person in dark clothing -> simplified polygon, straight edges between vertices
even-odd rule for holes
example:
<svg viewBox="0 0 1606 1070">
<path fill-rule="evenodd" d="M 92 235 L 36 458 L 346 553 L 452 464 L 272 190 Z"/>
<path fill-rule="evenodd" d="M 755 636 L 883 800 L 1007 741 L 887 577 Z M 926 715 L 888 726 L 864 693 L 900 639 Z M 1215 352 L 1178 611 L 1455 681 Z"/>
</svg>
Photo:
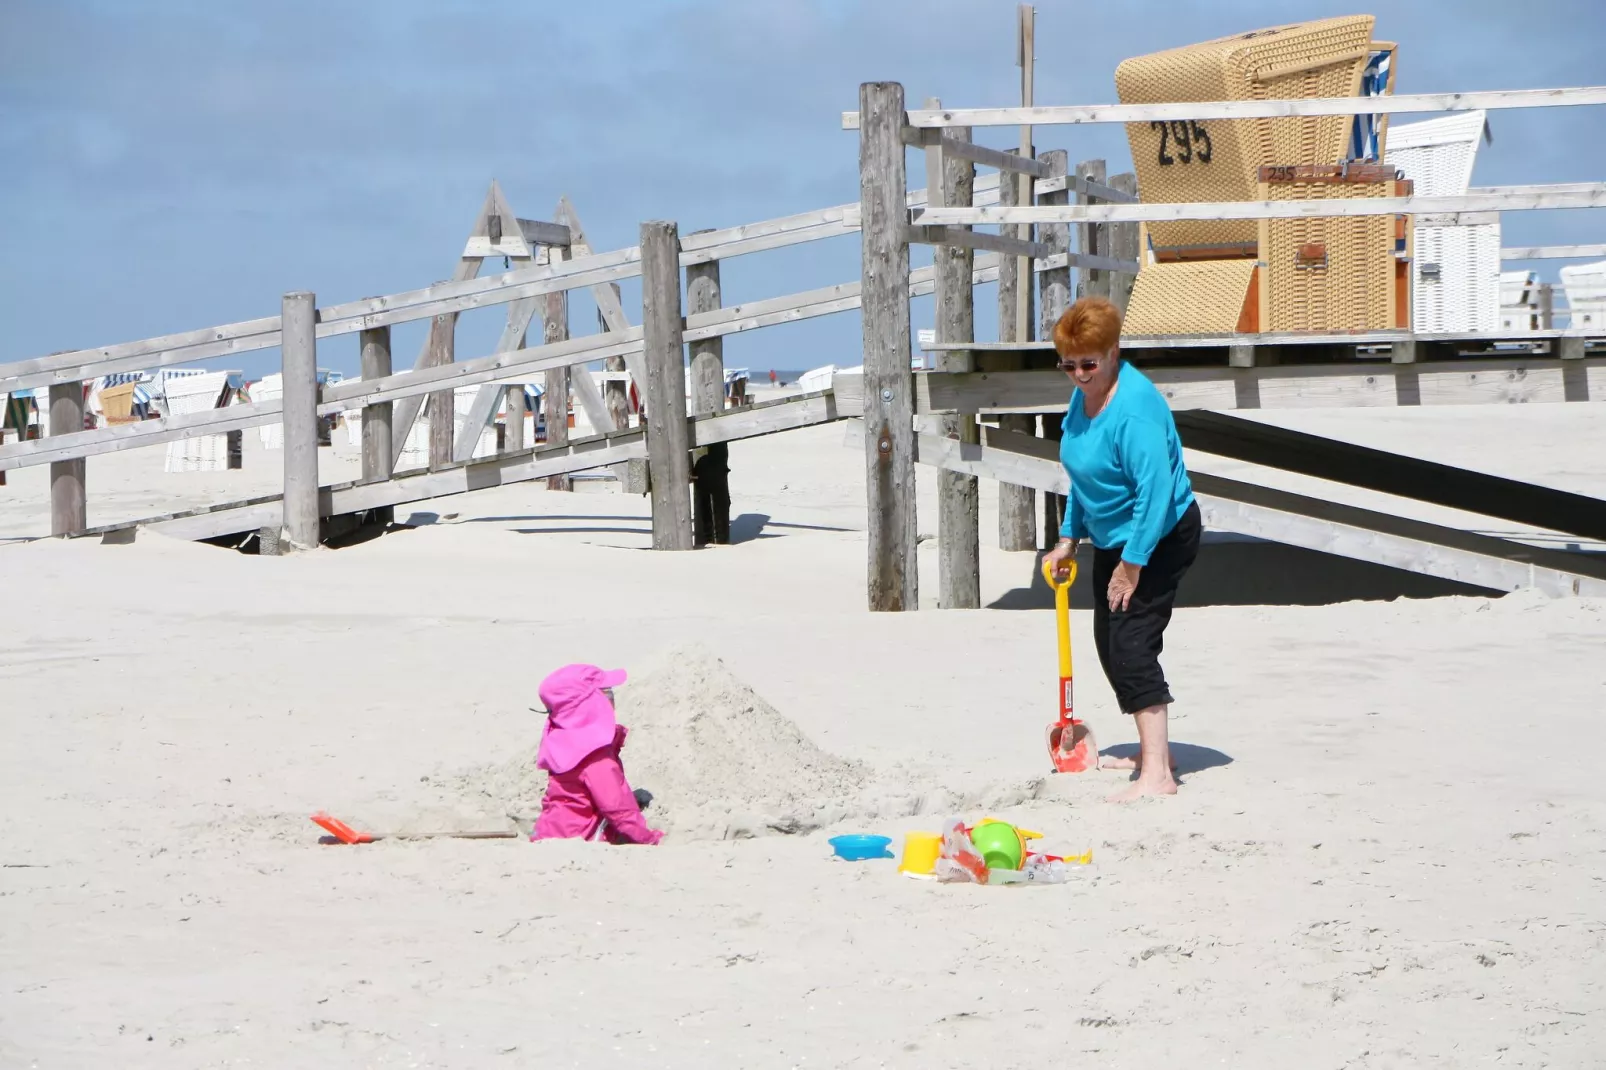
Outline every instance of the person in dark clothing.
<svg viewBox="0 0 1606 1070">
<path fill-rule="evenodd" d="M 728 482 L 728 447 L 726 443 L 717 443 L 694 450 L 691 475 L 693 481 L 694 503 L 694 544 L 700 547 L 712 542 L 719 545 L 728 545 L 730 541 L 730 496 Z"/>
</svg>

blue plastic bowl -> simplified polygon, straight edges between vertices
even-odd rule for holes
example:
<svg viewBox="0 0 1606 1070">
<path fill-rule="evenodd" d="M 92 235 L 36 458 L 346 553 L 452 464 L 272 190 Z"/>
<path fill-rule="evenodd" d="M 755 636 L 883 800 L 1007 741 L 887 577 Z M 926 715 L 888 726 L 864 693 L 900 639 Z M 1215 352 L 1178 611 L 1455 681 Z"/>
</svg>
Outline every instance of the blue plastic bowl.
<svg viewBox="0 0 1606 1070">
<path fill-rule="evenodd" d="M 860 834 L 836 836 L 828 841 L 838 857 L 850 861 L 856 861 L 880 858 L 892 858 L 894 854 L 888 849 L 892 841 L 890 837 Z"/>
</svg>

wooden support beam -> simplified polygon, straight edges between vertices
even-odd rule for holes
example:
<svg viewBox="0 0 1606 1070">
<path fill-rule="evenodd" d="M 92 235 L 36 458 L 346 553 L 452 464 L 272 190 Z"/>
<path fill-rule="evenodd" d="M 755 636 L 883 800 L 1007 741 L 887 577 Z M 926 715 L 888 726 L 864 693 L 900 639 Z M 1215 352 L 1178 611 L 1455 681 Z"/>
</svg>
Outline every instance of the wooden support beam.
<svg viewBox="0 0 1606 1070">
<path fill-rule="evenodd" d="M 1190 473 L 1207 530 L 1232 532 L 1497 590 L 1536 588 L 1552 596 L 1606 596 L 1606 566 L 1588 557 L 1444 527 L 1197 472 Z M 993 432 L 982 445 L 968 447 L 936 435 L 921 435 L 918 440 L 919 462 L 942 468 L 1034 485 L 1052 493 L 1069 488 L 1065 470 L 1057 460 L 1041 456 L 1040 444 L 1025 436 L 1005 436 Z M 1015 451 L 1025 445 L 1031 452 Z"/>
<path fill-rule="evenodd" d="M 692 467 L 694 544 L 701 546 L 709 543 L 728 544 L 730 537 L 730 510 L 728 448 L 721 444 L 717 449 L 702 449 Z M 722 338 L 716 336 L 689 343 L 691 402 L 692 414 L 699 416 L 723 412 L 726 406 Z M 685 267 L 688 322 L 699 314 L 715 312 L 722 306 L 719 260 L 712 260 Z"/>
<path fill-rule="evenodd" d="M 585 470 L 613 466 L 646 457 L 646 433 L 642 428 L 579 439 L 562 446 L 545 446 L 515 454 L 502 454 L 433 472 L 422 469 L 399 473 L 386 483 L 351 482 L 320 488 L 319 511 L 325 517 L 368 511 Z M 751 406 L 691 421 L 695 444 L 700 446 L 771 434 L 839 419 L 831 392 L 822 392 Z M 205 539 L 247 532 L 279 523 L 283 504 L 279 494 L 88 529 L 85 535 L 104 535 L 144 528 L 176 538 Z"/>
<path fill-rule="evenodd" d="M 1566 258 L 1589 258 L 1606 256 L 1606 244 L 1578 244 L 1572 245 L 1533 246 L 1519 247 L 1503 247 L 1500 251 L 1501 260 L 1549 259 Z"/>
<path fill-rule="evenodd" d="M 429 465 L 432 471 L 454 462 L 453 447 L 456 418 L 455 407 L 455 390 L 448 389 L 431 393 L 428 397 L 426 415 L 429 422 Z M 444 368 L 453 364 L 455 359 L 455 336 L 456 314 L 448 313 L 434 318 L 431 326 L 429 368 Z"/>
<path fill-rule="evenodd" d="M 1134 223 L 1109 224 L 1108 252 L 1113 260 L 1133 265 L 1130 270 L 1099 267 L 1112 272 L 1110 283 L 1110 298 L 1125 315 L 1135 282 L 1135 273 L 1140 268 L 1144 253 L 1140 244 L 1141 225 Z M 1116 203 L 1137 202 L 1137 180 L 1135 174 L 1128 172 L 1115 175 L 1109 180 L 1112 191 L 1125 197 L 1125 202 L 1115 198 Z"/>
<path fill-rule="evenodd" d="M 1000 259 L 998 271 L 998 315 L 1000 340 L 1007 343 L 1023 341 L 1031 337 L 1031 313 L 1034 306 L 1031 261 L 1021 258 L 1005 257 Z M 999 482 L 999 548 L 1017 553 L 1036 550 L 1036 492 L 1033 488 L 1005 482 Z M 1031 435 L 1035 428 L 1035 416 L 1020 414 L 1005 414 L 999 417 L 1000 427 L 1007 431 Z M 1020 183 L 1008 182 L 1000 185 L 1000 203 L 1013 206 L 1020 198 Z M 1024 355 L 1019 353 L 1007 353 L 1000 356 L 1004 369 L 1024 368 Z M 1023 309 L 1026 315 L 1016 316 Z"/>
<path fill-rule="evenodd" d="M 938 509 L 939 609 L 974 609 L 980 607 L 979 542 L 979 482 L 974 476 L 950 471 L 937 472 Z M 956 343 L 975 341 L 972 246 L 963 241 L 937 245 L 934 251 L 936 298 L 936 337 L 941 342 Z M 975 169 L 967 157 L 950 151 L 949 140 L 968 141 L 969 130 L 957 128 L 942 132 L 941 150 L 927 150 L 927 190 L 941 190 L 941 204 L 962 206 L 972 202 Z M 977 422 L 973 416 L 955 413 L 938 418 L 939 433 L 962 444 L 978 442 Z M 939 372 L 968 372 L 974 370 L 974 357 L 964 349 L 939 352 L 936 367 Z M 965 231 L 950 227 L 948 234 L 969 236 Z"/>
<path fill-rule="evenodd" d="M 1235 368 L 1199 366 L 1145 368 L 1146 373 L 1174 410 L 1195 409 L 1233 410 L 1241 407 L 1244 380 L 1251 380 L 1258 408 L 1307 408 L 1552 403 L 1606 399 L 1606 356 L 1564 361 L 1552 358 L 1500 356 L 1402 365 L 1369 361 L 1362 364 L 1289 364 Z M 1064 414 L 1068 390 L 1063 373 L 1047 370 L 938 375 L 926 374 L 916 377 L 916 410 L 919 414 L 1037 412 L 1058 417 Z"/>
<path fill-rule="evenodd" d="M 51 530 L 53 536 L 66 536 L 78 534 L 87 528 L 86 461 L 80 457 L 52 462 L 50 470 Z M 51 385 L 48 395 L 48 429 L 50 437 L 82 432 L 84 428 L 84 404 L 83 383 L 71 382 Z"/>
<path fill-rule="evenodd" d="M 1085 191 L 1092 188 L 1105 189 L 1106 163 L 1102 158 L 1080 162 L 1076 168 L 1077 190 L 1075 197 L 1077 205 L 1096 204 L 1102 198 Z M 1085 222 L 1077 227 L 1079 251 L 1083 258 L 1108 258 L 1109 252 L 1108 224 Z M 1080 282 L 1075 292 L 1079 296 L 1097 296 L 1109 299 L 1111 292 L 1111 281 L 1109 272 L 1085 266 L 1080 270 Z"/>
<path fill-rule="evenodd" d="M 569 247 L 571 240 L 571 234 L 567 226 L 560 223 L 519 218 L 518 224 L 525 239 L 530 244 L 561 248 Z"/>
<path fill-rule="evenodd" d="M 1102 180 L 1097 180 L 1080 174 L 1072 176 L 1062 176 L 1038 182 L 1034 190 L 1039 194 L 1062 191 L 1085 195 L 1090 201 L 1120 204 L 1141 203 L 1135 189 L 1128 190 L 1118 187 L 1112 182 L 1107 184 Z M 1079 199 L 1077 203 L 1085 203 Z"/>
<path fill-rule="evenodd" d="M 1606 85 L 1586 87 L 1325 98 L 1170 103 L 1125 105 L 1047 106 L 1024 108 L 982 108 L 908 112 L 907 125 L 915 127 L 1117 124 L 1159 121 L 1266 118 L 1310 116 L 1422 113 L 1597 105 L 1606 103 Z M 862 112 L 843 112 L 842 129 L 860 129 Z"/>
<path fill-rule="evenodd" d="M 910 265 L 906 229 L 906 162 L 901 133 L 905 116 L 903 87 L 895 82 L 861 83 L 860 105 L 864 118 L 859 152 L 862 284 L 862 317 L 868 547 L 867 603 L 871 611 L 915 611 L 918 607 L 918 589 L 909 288 Z"/>
<path fill-rule="evenodd" d="M 973 231 L 965 227 L 925 226 L 914 225 L 908 228 L 908 241 L 924 244 L 957 246 L 969 249 L 996 252 L 1007 256 L 1028 257 L 1047 257 L 1053 255 L 1051 249 L 1041 242 L 1027 241 L 1012 237 Z"/>
<path fill-rule="evenodd" d="M 641 246 L 643 258 L 643 313 L 645 379 L 643 392 L 649 426 L 648 451 L 652 505 L 653 548 L 660 551 L 693 549 L 684 347 L 683 343 L 678 231 L 673 222 L 652 221 L 641 224 Z"/>
<path fill-rule="evenodd" d="M 300 291 L 285 294 L 282 300 L 283 343 L 281 348 L 283 387 L 283 485 L 282 514 L 277 542 L 279 550 L 312 550 L 320 545 L 318 412 L 317 353 L 315 330 L 316 308 L 313 293 Z"/>
<path fill-rule="evenodd" d="M 1331 198 L 1291 201 L 1256 201 L 1122 204 L 1055 207 L 928 208 L 911 210 L 911 223 L 923 225 L 989 225 L 1013 223 L 1096 222 L 1101 223 L 1194 220 L 1238 220 L 1361 217 L 1379 215 L 1550 209 L 1580 209 L 1606 206 L 1606 183 L 1577 183 L 1504 187 L 1486 192 L 1441 196 L 1415 196 L 1343 199 Z"/>
<path fill-rule="evenodd" d="M 1141 262 L 1136 258 L 1097 255 L 1078 252 L 1061 252 L 1039 258 L 1034 261 L 1034 270 L 1044 271 L 1070 267 L 1084 270 L 1123 274 L 1129 276 L 1135 276 L 1141 268 Z M 1118 227 L 1136 227 L 1136 224 L 1109 224 Z"/>
<path fill-rule="evenodd" d="M 1038 338 L 1051 341 L 1055 325 L 1073 301 L 1069 268 L 1057 268 L 1038 273 L 1040 320 L 1038 327 Z M 1045 491 L 1042 511 L 1043 547 L 1052 547 L 1059 537 L 1065 506 L 1064 494 Z M 1039 227 L 1039 238 L 1057 252 L 1069 253 L 1070 227 L 1064 223 L 1049 223 Z M 1068 158 L 1065 150 L 1053 150 L 1042 155 L 1053 179 L 1068 174 Z M 1063 434 L 1060 420 L 1051 410 L 1041 417 L 1042 438 L 1057 445 Z M 1068 191 L 1058 190 L 1038 195 L 1038 203 L 1052 208 L 1064 205 L 1069 201 Z M 1054 372 L 1059 376 L 1062 395 L 1068 396 L 1062 373 Z"/>
<path fill-rule="evenodd" d="M 546 446 L 554 448 L 566 445 L 570 439 L 568 422 L 571 384 L 576 374 L 591 383 L 589 374 L 584 366 L 576 367 L 549 368 L 545 373 L 543 394 L 541 400 L 546 429 Z M 542 311 L 543 345 L 552 345 L 568 341 L 570 334 L 570 311 L 567 291 L 546 295 Z M 573 490 L 573 478 L 571 473 L 560 473 L 546 477 L 548 491 L 568 492 Z M 556 257 L 567 256 L 568 251 L 555 249 L 550 254 Z"/>
<path fill-rule="evenodd" d="M 925 130 L 910 127 L 905 129 L 901 136 L 906 144 L 916 147 L 934 147 L 941 141 L 941 150 L 944 155 L 1008 172 L 1024 174 L 1041 179 L 1049 177 L 1044 165 L 1037 160 L 975 144 L 967 138 L 960 139 L 950 136 L 954 130 L 965 128 L 950 128 L 946 131 L 938 130 Z M 928 179 L 928 190 L 932 187 Z"/>
</svg>

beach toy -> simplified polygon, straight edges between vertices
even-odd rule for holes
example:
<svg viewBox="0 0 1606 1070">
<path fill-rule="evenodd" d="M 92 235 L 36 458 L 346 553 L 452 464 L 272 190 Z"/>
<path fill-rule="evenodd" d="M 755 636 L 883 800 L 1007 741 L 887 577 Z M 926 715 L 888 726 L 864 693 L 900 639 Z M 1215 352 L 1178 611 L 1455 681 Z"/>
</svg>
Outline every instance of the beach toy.
<svg viewBox="0 0 1606 1070">
<path fill-rule="evenodd" d="M 902 855 L 898 870 L 905 875 L 912 877 L 927 877 L 934 876 L 936 862 L 940 853 L 942 838 L 940 834 L 925 832 L 909 832 L 905 837 Z"/>
<path fill-rule="evenodd" d="M 988 817 L 983 819 L 970 831 L 971 840 L 983 857 L 989 868 L 1020 869 L 1029 851 L 1028 844 L 1030 840 L 1042 838 L 1042 833 L 1017 827 L 1010 823 Z"/>
<path fill-rule="evenodd" d="M 1025 840 L 1020 831 L 1011 824 L 991 819 L 985 819 L 970 830 L 970 838 L 989 869 L 1001 868 L 1012 870 L 1020 869 L 1026 854 Z"/>
<path fill-rule="evenodd" d="M 1056 582 L 1052 569 L 1045 557 L 1042 570 L 1045 580 L 1054 592 L 1055 600 L 1059 661 L 1059 715 L 1057 721 L 1048 726 L 1047 743 L 1051 759 L 1057 772 L 1083 772 L 1097 769 L 1099 761 L 1097 746 L 1090 728 L 1074 716 L 1072 691 L 1073 675 L 1069 621 L 1069 592 L 1078 572 L 1074 559 L 1068 562 L 1068 575 L 1063 583 Z"/>
<path fill-rule="evenodd" d="M 833 837 L 828 841 L 838 857 L 850 861 L 855 861 L 893 857 L 888 847 L 892 841 L 890 837 L 874 835 L 855 834 Z"/>
</svg>

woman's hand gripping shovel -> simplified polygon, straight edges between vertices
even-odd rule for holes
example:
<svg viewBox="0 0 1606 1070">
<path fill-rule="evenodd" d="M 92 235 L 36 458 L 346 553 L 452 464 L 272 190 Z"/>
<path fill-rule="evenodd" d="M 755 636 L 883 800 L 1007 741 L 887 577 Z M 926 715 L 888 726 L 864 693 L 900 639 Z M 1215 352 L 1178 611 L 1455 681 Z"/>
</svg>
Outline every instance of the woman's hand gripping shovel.
<svg viewBox="0 0 1606 1070">
<path fill-rule="evenodd" d="M 1058 642 L 1060 688 L 1058 720 L 1047 728 L 1047 742 L 1050 755 L 1056 771 L 1061 773 L 1093 771 L 1099 767 L 1099 752 L 1090 728 L 1073 714 L 1073 669 L 1070 640 L 1069 593 L 1077 574 L 1077 566 L 1074 560 L 1067 562 L 1068 572 L 1063 582 L 1058 581 L 1050 563 L 1045 559 L 1043 566 L 1044 579 L 1054 591 Z"/>
</svg>

